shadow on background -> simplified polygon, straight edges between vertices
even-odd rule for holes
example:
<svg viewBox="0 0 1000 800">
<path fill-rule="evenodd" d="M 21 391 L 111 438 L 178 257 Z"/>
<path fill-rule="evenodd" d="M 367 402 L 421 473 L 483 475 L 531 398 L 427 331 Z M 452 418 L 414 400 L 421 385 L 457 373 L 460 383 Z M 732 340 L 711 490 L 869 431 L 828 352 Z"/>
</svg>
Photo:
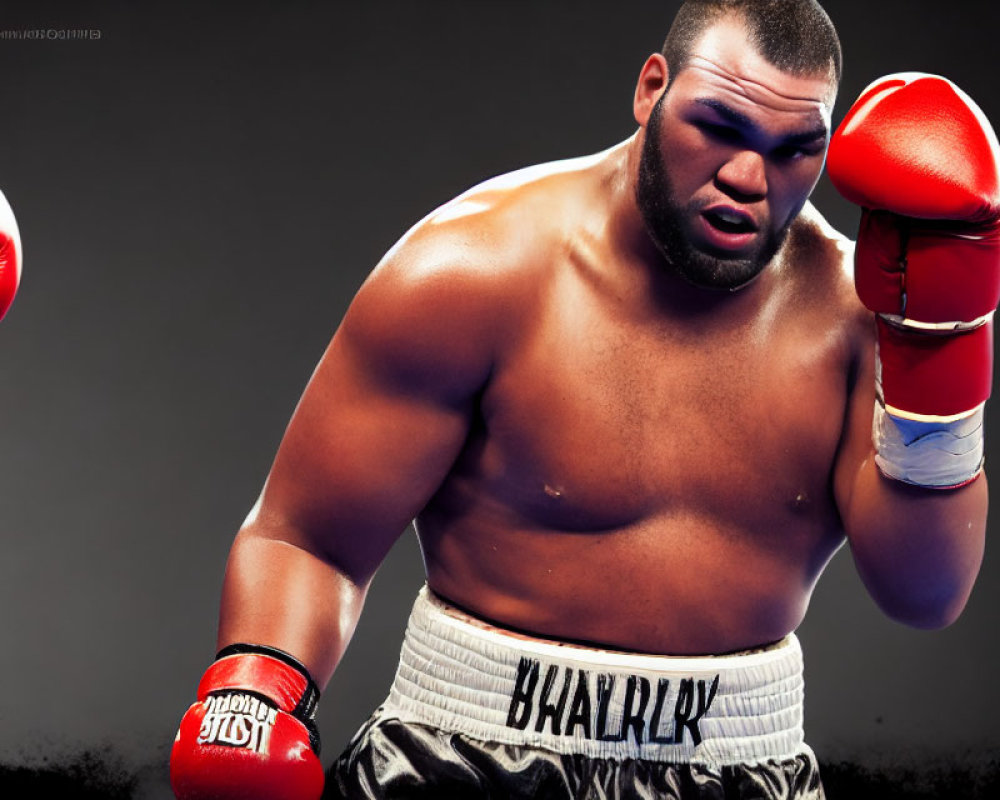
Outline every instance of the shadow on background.
<svg viewBox="0 0 1000 800">
<path fill-rule="evenodd" d="M 56 797 L 62 800 L 131 800 L 135 795 L 138 779 L 137 774 L 123 768 L 118 758 L 109 751 L 86 751 L 67 763 L 63 760 L 57 765 L 46 765 L 36 768 L 0 765 L 0 796 L 11 799 L 45 797 Z"/>
<path fill-rule="evenodd" d="M 952 765 L 917 767 L 894 767 L 878 772 L 844 762 L 823 764 L 821 770 L 828 800 L 902 800 L 906 798 L 936 798 L 985 800 L 1000 797 L 1000 764 L 994 757 L 987 764 L 962 767 Z"/>
<path fill-rule="evenodd" d="M 935 764 L 920 766 L 895 766 L 876 771 L 846 762 L 822 763 L 821 770 L 828 800 L 926 800 L 945 798 L 949 800 L 994 800 L 1000 796 L 1000 754 L 984 762 L 961 766 Z M 86 751 L 68 763 L 37 768 L 0 766 L 0 798 L 57 797 L 61 800 L 131 800 L 136 797 L 142 780 L 140 772 L 125 768 L 122 761 L 111 751 Z"/>
</svg>

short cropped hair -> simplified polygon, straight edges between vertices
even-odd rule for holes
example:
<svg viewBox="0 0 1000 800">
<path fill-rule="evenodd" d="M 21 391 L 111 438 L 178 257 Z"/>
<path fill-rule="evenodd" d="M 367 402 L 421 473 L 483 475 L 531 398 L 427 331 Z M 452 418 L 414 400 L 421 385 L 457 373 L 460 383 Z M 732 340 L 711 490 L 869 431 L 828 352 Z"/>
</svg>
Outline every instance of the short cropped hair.
<svg viewBox="0 0 1000 800">
<path fill-rule="evenodd" d="M 838 84 L 842 74 L 842 52 L 838 35 L 829 17 L 816 0 L 685 0 L 678 12 L 665 40 L 662 53 L 667 62 L 671 80 L 686 66 L 692 48 L 707 28 L 725 16 L 735 16 L 743 21 L 748 31 L 749 40 L 766 60 L 782 70 L 797 75 L 811 75 L 832 70 Z"/>
</svg>

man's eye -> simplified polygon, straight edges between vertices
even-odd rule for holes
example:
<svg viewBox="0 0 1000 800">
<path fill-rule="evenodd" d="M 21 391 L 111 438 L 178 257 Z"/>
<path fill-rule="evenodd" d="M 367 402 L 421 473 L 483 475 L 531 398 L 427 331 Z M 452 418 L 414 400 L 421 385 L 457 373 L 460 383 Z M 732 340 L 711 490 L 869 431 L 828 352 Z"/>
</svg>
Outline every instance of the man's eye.
<svg viewBox="0 0 1000 800">
<path fill-rule="evenodd" d="M 699 125 L 703 131 L 715 139 L 727 142 L 737 142 L 742 138 L 740 132 L 736 129 L 729 126 L 712 123 L 702 122 Z"/>
<path fill-rule="evenodd" d="M 790 160 L 808 155 L 806 151 L 803 147 L 790 145 L 776 148 L 773 152 L 774 156 L 781 160 Z"/>
<path fill-rule="evenodd" d="M 807 157 L 818 154 L 822 149 L 813 146 L 795 145 L 786 145 L 776 148 L 773 152 L 774 156 L 780 160 L 792 160 Z"/>
</svg>

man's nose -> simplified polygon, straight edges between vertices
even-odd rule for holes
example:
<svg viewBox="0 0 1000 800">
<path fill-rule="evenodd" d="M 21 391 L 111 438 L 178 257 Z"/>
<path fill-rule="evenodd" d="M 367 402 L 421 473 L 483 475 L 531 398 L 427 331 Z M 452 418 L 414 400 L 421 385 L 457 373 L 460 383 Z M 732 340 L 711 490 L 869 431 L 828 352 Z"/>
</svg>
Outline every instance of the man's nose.
<svg viewBox="0 0 1000 800">
<path fill-rule="evenodd" d="M 762 155 L 752 150 L 742 150 L 735 153 L 718 171 L 716 177 L 722 188 L 733 194 L 735 199 L 747 202 L 764 198 L 767 193 L 766 165 Z"/>
</svg>

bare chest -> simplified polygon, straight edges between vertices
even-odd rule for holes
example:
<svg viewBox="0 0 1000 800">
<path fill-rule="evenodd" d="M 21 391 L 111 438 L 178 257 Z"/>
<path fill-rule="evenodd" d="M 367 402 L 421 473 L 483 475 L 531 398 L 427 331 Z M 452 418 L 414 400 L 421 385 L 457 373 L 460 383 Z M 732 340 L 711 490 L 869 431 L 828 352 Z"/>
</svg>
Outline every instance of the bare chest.
<svg viewBox="0 0 1000 800">
<path fill-rule="evenodd" d="M 828 485 L 843 420 L 847 389 L 847 350 L 835 327 L 818 314 L 764 313 L 741 325 L 713 329 L 710 323 L 677 327 L 617 317 L 581 303 L 560 305 L 500 369 L 482 406 L 486 431 L 476 470 L 488 491 L 521 515 L 545 527 L 572 530 L 620 529 L 657 518 L 694 516 L 740 530 L 780 525 L 789 517 L 832 515 Z"/>
</svg>

